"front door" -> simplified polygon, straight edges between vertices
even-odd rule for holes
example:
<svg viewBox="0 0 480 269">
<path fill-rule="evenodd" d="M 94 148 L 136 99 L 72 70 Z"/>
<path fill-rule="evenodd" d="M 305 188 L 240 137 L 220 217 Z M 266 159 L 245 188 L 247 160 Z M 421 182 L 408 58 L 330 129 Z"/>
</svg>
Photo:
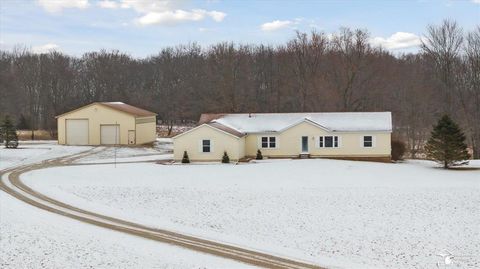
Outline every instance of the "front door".
<svg viewBox="0 0 480 269">
<path fill-rule="evenodd" d="M 308 153 L 308 136 L 302 136 L 302 153 Z"/>
</svg>

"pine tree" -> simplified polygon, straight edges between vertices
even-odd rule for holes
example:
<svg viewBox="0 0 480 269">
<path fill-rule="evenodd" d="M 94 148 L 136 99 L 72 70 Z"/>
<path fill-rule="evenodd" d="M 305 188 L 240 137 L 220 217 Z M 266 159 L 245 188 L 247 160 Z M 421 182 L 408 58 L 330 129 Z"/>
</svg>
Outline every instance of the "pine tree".
<svg viewBox="0 0 480 269">
<path fill-rule="evenodd" d="M 457 124 L 451 120 L 449 116 L 445 114 L 439 121 L 432 131 L 431 136 L 426 145 L 425 148 L 428 158 L 432 159 L 442 164 L 445 169 L 449 168 L 449 167 L 461 164 L 470 157 L 467 151 L 467 147 L 465 143 L 465 136 Z"/>
<path fill-rule="evenodd" d="M 187 151 L 184 151 L 183 157 L 181 162 L 184 163 L 190 163 L 189 157 Z"/>
<path fill-rule="evenodd" d="M 226 151 L 224 151 L 224 154 L 222 158 L 222 163 L 230 163 L 230 160 L 228 155 Z"/>
<path fill-rule="evenodd" d="M 9 116 L 5 116 L 4 121 L 2 125 L 2 135 L 5 141 L 5 147 L 15 147 L 15 149 L 18 144 L 18 139 L 15 126 L 14 125 Z"/>
<path fill-rule="evenodd" d="M 256 156 L 256 160 L 262 160 L 263 158 L 263 156 L 260 150 L 258 148 Z"/>
</svg>

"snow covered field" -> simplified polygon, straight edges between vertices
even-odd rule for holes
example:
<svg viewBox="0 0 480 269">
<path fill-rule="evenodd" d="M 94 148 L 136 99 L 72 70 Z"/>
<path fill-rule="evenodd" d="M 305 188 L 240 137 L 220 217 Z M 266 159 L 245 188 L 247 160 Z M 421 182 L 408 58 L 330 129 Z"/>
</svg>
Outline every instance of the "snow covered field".
<svg viewBox="0 0 480 269">
<path fill-rule="evenodd" d="M 284 160 L 236 165 L 208 164 L 204 165 L 161 165 L 152 163 L 108 165 L 61 167 L 29 172 L 23 178 L 28 185 L 52 197 L 83 208 L 157 227 L 169 229 L 314 262 L 331 267 L 344 268 L 434 268 L 441 258 L 435 255 L 446 250 L 457 255 L 456 261 L 449 268 L 480 268 L 480 170 L 453 171 L 434 168 L 432 162 L 414 161 L 398 164 L 391 164 L 329 160 Z M 472 167 L 478 165 L 477 161 L 472 163 Z"/>
<path fill-rule="evenodd" d="M 169 268 L 250 268 L 247 265 L 153 241 L 109 230 L 86 224 L 32 207 L 0 191 L 0 268 Z M 13 166 L 37 162 L 48 159 L 76 153 L 89 149 L 89 147 L 68 147 L 56 145 L 55 141 L 28 143 L 21 142 L 21 149 L 16 150 L 0 148 L 0 170 Z M 127 150 L 130 154 L 118 156 L 132 158 L 131 153 L 141 159 L 142 152 L 150 150 L 141 148 Z M 150 153 L 158 154 L 158 150 Z"/>
</svg>

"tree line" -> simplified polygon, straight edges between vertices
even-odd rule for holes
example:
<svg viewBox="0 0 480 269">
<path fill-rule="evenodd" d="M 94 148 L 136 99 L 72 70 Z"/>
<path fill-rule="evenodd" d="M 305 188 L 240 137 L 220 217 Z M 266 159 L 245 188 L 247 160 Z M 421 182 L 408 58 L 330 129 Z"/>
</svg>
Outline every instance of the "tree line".
<svg viewBox="0 0 480 269">
<path fill-rule="evenodd" d="M 368 30 L 343 28 L 331 35 L 315 31 L 308 33 L 299 32 L 285 44 L 278 45 L 219 43 L 204 48 L 194 43 L 161 49 L 158 54 L 139 59 L 122 52 L 101 50 L 75 57 L 56 51 L 36 55 L 27 49 L 19 47 L 9 51 L 0 51 L 0 116 L 10 115 L 25 128 L 55 130 L 57 125 L 54 116 L 94 101 L 121 101 L 159 113 L 158 119 L 169 124 L 196 121 L 201 113 L 270 112 L 392 111 L 394 121 L 394 137 L 405 141 L 411 157 L 421 152 L 432 126 L 442 115 L 447 114 L 461 124 L 467 135 L 469 146 L 475 149 L 475 157 L 480 157 L 480 26 L 469 32 L 465 31 L 454 21 L 445 20 L 441 24 L 428 26 L 419 52 L 397 55 L 371 44 Z"/>
</svg>

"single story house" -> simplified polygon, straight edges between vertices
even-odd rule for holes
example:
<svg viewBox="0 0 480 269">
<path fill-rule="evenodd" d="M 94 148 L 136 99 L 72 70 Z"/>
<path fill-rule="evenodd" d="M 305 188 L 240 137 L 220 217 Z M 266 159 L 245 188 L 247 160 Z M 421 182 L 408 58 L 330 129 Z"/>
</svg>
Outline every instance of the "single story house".
<svg viewBox="0 0 480 269">
<path fill-rule="evenodd" d="M 150 143 L 156 141 L 156 113 L 152 112 L 120 102 L 94 102 L 94 103 L 84 106 L 57 116 L 58 140 L 58 144 L 71 145 L 113 145 L 117 144 L 126 145 L 138 145 Z"/>
<path fill-rule="evenodd" d="M 337 113 L 290 113 L 202 114 L 198 126 L 173 138 L 174 150 L 174 161 L 180 161 L 186 150 L 191 161 L 220 161 L 225 151 L 233 162 L 244 158 L 254 158 L 259 149 L 264 157 L 275 158 L 319 157 L 382 161 L 390 161 L 391 153 L 391 143 L 392 121 L 390 112 L 341 112 Z"/>
</svg>

